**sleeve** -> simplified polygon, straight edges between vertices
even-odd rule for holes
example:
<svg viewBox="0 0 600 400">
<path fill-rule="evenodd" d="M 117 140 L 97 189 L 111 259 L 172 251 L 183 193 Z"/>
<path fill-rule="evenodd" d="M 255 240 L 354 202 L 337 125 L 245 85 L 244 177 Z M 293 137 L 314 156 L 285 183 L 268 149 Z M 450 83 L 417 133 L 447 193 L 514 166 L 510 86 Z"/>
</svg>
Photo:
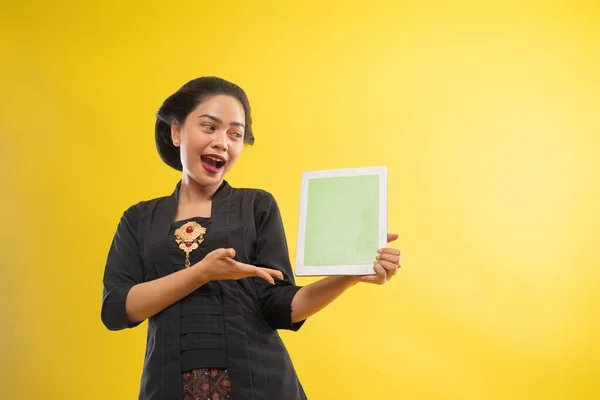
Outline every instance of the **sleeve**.
<svg viewBox="0 0 600 400">
<path fill-rule="evenodd" d="M 140 322 L 131 323 L 127 318 L 125 304 L 128 293 L 133 286 L 143 281 L 143 265 L 134 228 L 131 222 L 132 218 L 125 212 L 121 218 L 112 242 L 108 255 L 103 278 L 103 290 L 101 316 L 102 321 L 109 330 L 119 330 L 127 328 L 132 328 L 140 324 Z"/>
<path fill-rule="evenodd" d="M 292 307 L 291 309 L 292 300 L 301 287 L 295 285 L 283 224 L 278 206 L 272 195 L 266 192 L 265 199 L 261 199 L 258 209 L 255 214 L 257 237 L 256 248 L 256 266 L 280 270 L 283 274 L 283 280 L 275 280 L 275 286 L 260 278 L 253 278 L 257 289 L 262 313 L 268 324 L 274 329 L 284 329 L 296 331 L 303 325 L 304 321 L 292 323 L 291 317 Z"/>
</svg>

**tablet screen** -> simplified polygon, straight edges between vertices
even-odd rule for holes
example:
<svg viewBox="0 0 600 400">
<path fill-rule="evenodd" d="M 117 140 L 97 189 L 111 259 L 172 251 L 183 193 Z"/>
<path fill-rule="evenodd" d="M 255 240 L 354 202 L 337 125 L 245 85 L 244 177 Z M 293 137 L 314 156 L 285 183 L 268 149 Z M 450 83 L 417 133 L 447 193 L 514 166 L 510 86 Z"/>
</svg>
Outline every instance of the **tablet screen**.
<svg viewBox="0 0 600 400">
<path fill-rule="evenodd" d="M 385 167 L 362 168 L 307 172 L 303 174 L 302 183 L 296 270 L 296 275 L 336 275 L 343 274 L 352 275 L 373 273 L 373 264 L 379 248 L 384 247 L 387 230 L 387 175 Z"/>
</svg>

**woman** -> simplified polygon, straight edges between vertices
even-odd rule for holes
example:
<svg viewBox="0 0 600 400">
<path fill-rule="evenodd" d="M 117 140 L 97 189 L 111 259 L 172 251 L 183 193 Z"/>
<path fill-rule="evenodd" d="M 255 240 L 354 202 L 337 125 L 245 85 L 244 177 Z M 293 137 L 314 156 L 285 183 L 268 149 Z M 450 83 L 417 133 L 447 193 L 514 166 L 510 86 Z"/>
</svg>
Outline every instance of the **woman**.
<svg viewBox="0 0 600 400">
<path fill-rule="evenodd" d="M 394 249 L 381 249 L 374 264 L 377 275 L 358 277 L 328 277 L 304 287 L 295 286 L 279 209 L 272 195 L 262 190 L 232 188 L 223 178 L 242 153 L 243 145 L 254 143 L 249 102 L 243 90 L 234 84 L 215 77 L 193 79 L 167 99 L 158 110 L 155 128 L 155 140 L 160 157 L 168 165 L 182 172 L 182 178 L 172 195 L 138 203 L 125 211 L 121 219 L 108 255 L 103 282 L 102 321 L 109 330 L 132 328 L 148 318 L 147 348 L 139 396 L 143 400 L 202 399 L 306 399 L 305 395 L 277 329 L 298 330 L 305 320 L 359 281 L 382 284 L 396 274 L 401 253 Z M 388 235 L 388 241 L 395 240 L 397 235 Z"/>
</svg>

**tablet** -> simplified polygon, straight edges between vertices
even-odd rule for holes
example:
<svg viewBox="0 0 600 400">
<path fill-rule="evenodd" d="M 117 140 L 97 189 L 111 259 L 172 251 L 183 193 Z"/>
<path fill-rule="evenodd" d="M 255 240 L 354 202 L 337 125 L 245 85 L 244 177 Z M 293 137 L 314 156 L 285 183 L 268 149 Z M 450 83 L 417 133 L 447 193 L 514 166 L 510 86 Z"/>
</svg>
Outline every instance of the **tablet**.
<svg viewBox="0 0 600 400">
<path fill-rule="evenodd" d="M 387 241 L 387 167 L 377 167 L 355 168 L 306 172 L 302 174 L 295 272 L 297 276 L 353 275 L 370 275 L 375 274 L 373 267 L 378 249 L 386 247 Z"/>
</svg>

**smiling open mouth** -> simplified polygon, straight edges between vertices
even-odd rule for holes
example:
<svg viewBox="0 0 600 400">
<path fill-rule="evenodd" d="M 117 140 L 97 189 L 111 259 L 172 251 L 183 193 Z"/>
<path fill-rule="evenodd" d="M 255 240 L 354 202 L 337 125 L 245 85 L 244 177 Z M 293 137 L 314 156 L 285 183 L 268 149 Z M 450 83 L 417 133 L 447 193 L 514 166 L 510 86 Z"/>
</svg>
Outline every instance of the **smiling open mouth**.
<svg viewBox="0 0 600 400">
<path fill-rule="evenodd" d="M 201 156 L 201 161 L 203 166 L 208 172 L 215 173 L 219 172 L 225 164 L 225 160 L 219 157 L 215 156 Z"/>
</svg>

